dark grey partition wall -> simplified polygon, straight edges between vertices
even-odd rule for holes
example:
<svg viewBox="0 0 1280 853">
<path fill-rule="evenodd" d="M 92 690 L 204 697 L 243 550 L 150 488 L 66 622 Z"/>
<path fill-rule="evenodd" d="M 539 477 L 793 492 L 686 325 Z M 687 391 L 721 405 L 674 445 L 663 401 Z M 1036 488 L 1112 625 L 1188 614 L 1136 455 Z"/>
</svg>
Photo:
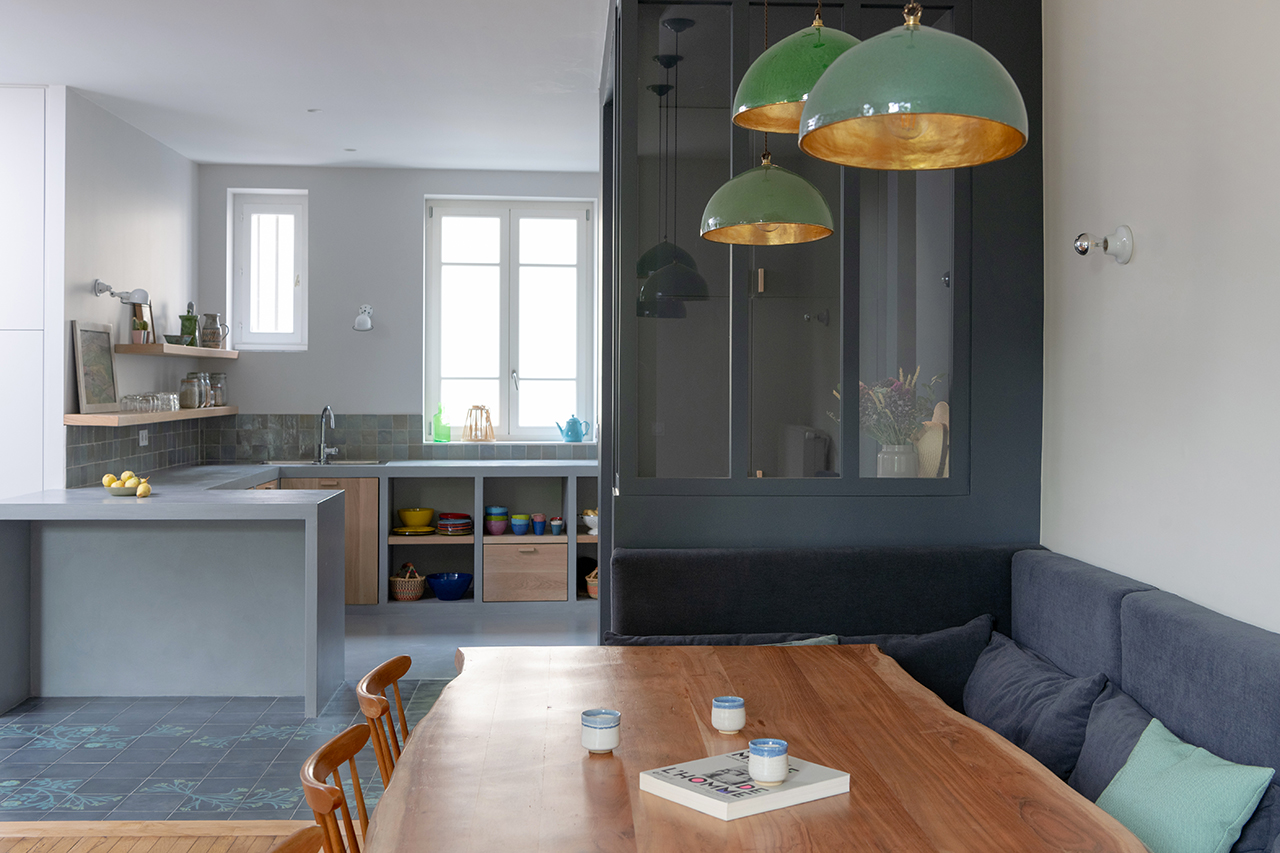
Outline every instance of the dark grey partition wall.
<svg viewBox="0 0 1280 853">
<path fill-rule="evenodd" d="M 1041 13 L 1038 5 L 1003 0 L 965 0 L 927 4 L 925 22 L 952 29 L 990 50 L 1012 74 L 1026 100 L 1031 130 L 1029 145 L 1006 161 L 954 172 L 953 253 L 947 284 L 953 295 L 948 393 L 951 406 L 952 464 L 947 479 L 879 479 L 866 473 L 867 439 L 859 434 L 856 393 L 822 425 L 830 434 L 829 469 L 818 476 L 774 476 L 760 462 L 761 400 L 786 397 L 758 385 L 761 360 L 799 344 L 780 334 L 764 338 L 752 300 L 757 266 L 804 266 L 805 247 L 753 250 L 703 246 L 685 207 L 701 209 L 706 199 L 686 200 L 685 193 L 716 185 L 758 163 L 760 136 L 723 122 L 725 159 L 696 149 L 699 140 L 684 129 L 675 156 L 702 157 L 700 169 L 714 173 L 707 180 L 687 168 L 680 175 L 679 245 L 697 254 L 713 297 L 725 300 L 727 322 L 707 321 L 702 307 L 699 346 L 715 358 L 688 364 L 688 371 L 721 371 L 720 352 L 728 363 L 723 419 L 713 399 L 701 421 L 724 433 L 725 470 L 709 464 L 703 476 L 690 476 L 652 463 L 652 435 L 671 429 L 699 429 L 699 419 L 672 427 L 671 418 L 647 418 L 652 390 L 640 369 L 676 326 L 643 325 L 687 322 L 636 317 L 638 245 L 653 208 L 649 175 L 659 174 L 649 151 L 656 103 L 645 87 L 660 80 L 649 52 L 669 50 L 670 38 L 653 24 L 680 14 L 700 19 L 677 46 L 683 55 L 685 127 L 698 126 L 697 108 L 713 114 L 729 101 L 747 66 L 761 51 L 761 6 L 749 0 L 695 3 L 618 0 L 609 157 L 616 193 L 611 214 L 610 346 L 604 352 L 610 397 L 606 402 L 600 485 L 618 487 L 611 506 L 615 547 L 685 547 L 973 544 L 1039 540 L 1043 311 L 1041 104 Z M 854 388 L 860 373 L 860 309 L 864 311 L 868 198 L 915 179 L 820 165 L 811 178 L 829 198 L 838 221 L 835 247 L 814 245 L 814 255 L 838 252 L 839 280 L 828 335 L 837 334 L 840 388 Z M 893 26 L 900 4 L 838 1 L 821 6 L 826 23 L 866 39 Z M 812 12 L 812 3 L 770 2 L 771 38 L 776 42 Z M 722 79 L 698 51 L 710 43 L 723 45 L 723 90 L 706 97 Z M 795 139 L 769 135 L 770 150 L 789 150 Z M 818 363 L 795 380 L 817 385 L 813 375 L 830 369 Z"/>
</svg>

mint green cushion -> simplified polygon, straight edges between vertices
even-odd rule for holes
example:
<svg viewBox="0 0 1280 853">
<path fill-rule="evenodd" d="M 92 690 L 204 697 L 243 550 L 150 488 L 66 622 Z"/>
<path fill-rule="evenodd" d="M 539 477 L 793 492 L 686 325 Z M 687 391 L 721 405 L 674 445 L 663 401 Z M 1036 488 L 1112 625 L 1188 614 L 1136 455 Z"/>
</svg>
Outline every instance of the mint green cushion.
<svg viewBox="0 0 1280 853">
<path fill-rule="evenodd" d="M 776 646 L 799 646 L 822 645 L 834 645 L 839 644 L 839 639 L 837 635 L 829 634 L 806 639 L 766 644 Z"/>
<path fill-rule="evenodd" d="M 1153 853 L 1225 853 L 1232 847 L 1271 781 L 1274 769 L 1235 764 L 1178 739 L 1157 719 L 1151 719 L 1127 760 L 1099 797 L 1096 804 L 1113 816 L 1143 841 Z"/>
</svg>

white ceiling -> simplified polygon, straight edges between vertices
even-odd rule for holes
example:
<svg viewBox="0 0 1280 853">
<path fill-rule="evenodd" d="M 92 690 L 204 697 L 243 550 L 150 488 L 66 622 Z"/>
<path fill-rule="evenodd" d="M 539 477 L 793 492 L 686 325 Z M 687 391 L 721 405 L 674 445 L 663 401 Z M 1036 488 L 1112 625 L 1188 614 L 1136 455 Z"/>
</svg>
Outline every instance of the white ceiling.
<svg viewBox="0 0 1280 853">
<path fill-rule="evenodd" d="M 384 166 L 432 168 L 593 171 L 599 168 L 598 92 L 609 0 L 144 0 L 0 0 L 0 83 L 64 84 L 196 162 Z"/>
</svg>

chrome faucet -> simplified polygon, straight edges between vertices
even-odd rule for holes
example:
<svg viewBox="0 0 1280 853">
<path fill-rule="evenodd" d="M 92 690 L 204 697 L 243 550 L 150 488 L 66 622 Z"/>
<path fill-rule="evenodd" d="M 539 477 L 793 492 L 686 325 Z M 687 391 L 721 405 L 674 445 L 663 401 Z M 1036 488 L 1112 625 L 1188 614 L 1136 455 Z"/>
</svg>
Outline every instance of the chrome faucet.
<svg viewBox="0 0 1280 853">
<path fill-rule="evenodd" d="M 338 447 L 326 447 L 326 414 L 328 422 L 327 427 L 336 429 L 335 416 L 330 406 L 326 405 L 322 411 L 320 418 L 321 433 L 317 453 L 317 464 L 324 465 L 329 464 L 330 457 L 337 454 Z"/>
</svg>

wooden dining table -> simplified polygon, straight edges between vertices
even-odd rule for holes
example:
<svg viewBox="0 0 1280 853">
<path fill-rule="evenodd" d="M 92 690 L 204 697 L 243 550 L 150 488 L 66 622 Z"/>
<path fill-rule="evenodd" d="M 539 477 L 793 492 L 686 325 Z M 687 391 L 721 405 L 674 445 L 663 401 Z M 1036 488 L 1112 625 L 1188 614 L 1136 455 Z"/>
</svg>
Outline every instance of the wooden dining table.
<svg viewBox="0 0 1280 853">
<path fill-rule="evenodd" d="M 424 851 L 548 851 L 652 851 L 656 853 L 743 851 L 916 851 L 1144 853 L 1144 845 L 1121 825 L 1000 735 L 952 710 L 873 645 L 794 647 L 539 647 L 459 649 L 459 675 L 414 730 L 369 826 L 364 853 L 420 853 Z M 639 790 L 641 771 L 746 748 L 749 738 L 785 738 L 791 755 L 850 773 L 849 793 L 725 822 Z M 592 755 L 580 745 L 580 713 L 598 706 L 621 711 L 621 745 L 610 754 Z M 746 699 L 747 727 L 738 735 L 722 735 L 710 725 L 711 699 L 724 694 Z"/>
</svg>

